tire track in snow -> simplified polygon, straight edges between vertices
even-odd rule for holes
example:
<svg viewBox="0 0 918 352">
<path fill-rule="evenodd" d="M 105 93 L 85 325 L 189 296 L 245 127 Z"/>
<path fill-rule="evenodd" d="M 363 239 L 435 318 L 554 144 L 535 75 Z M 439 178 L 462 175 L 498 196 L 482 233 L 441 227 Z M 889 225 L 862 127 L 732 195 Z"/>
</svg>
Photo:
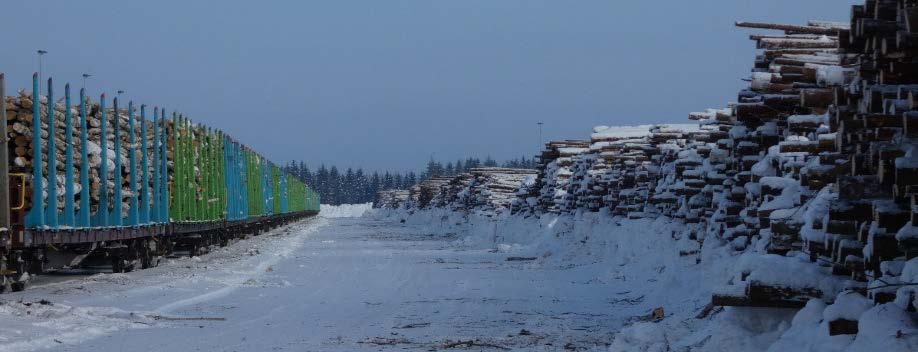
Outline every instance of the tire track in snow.
<svg viewBox="0 0 918 352">
<path fill-rule="evenodd" d="M 264 276 L 270 267 L 289 257 L 303 245 L 311 235 L 328 223 L 326 219 L 317 217 L 303 222 L 292 224 L 244 241 L 237 242 L 219 251 L 211 252 L 200 257 L 204 264 L 197 263 L 191 258 L 181 258 L 155 268 L 123 274 L 99 274 L 84 278 L 44 284 L 8 296 L 10 300 L 0 301 L 0 315 L 4 322 L 0 326 L 0 351 L 22 352 L 78 345 L 121 330 L 156 327 L 170 324 L 157 321 L 149 316 L 173 313 L 178 310 L 225 296 L 244 286 L 246 282 Z M 194 287 L 190 290 L 176 287 L 176 276 L 190 280 L 192 285 L 201 281 L 218 282 L 221 288 L 174 301 L 154 308 L 131 309 L 103 306 L 107 304 L 128 304 L 124 302 L 110 302 L 120 296 L 134 300 L 146 298 L 158 299 L 169 299 L 161 294 L 181 296 L 183 292 L 192 292 L 206 288 Z M 63 292 L 64 299 L 47 304 L 29 302 L 55 295 L 57 290 Z M 252 248 L 271 249 L 252 256 L 245 256 L 245 250 Z M 124 277 L 126 282 L 120 284 L 104 279 L 110 277 Z"/>
<path fill-rule="evenodd" d="M 283 247 L 278 251 L 269 254 L 265 259 L 258 262 L 253 270 L 243 271 L 236 271 L 224 270 L 226 271 L 243 273 L 243 275 L 236 277 L 225 283 L 225 287 L 219 289 L 176 301 L 156 308 L 155 311 L 162 314 L 166 314 L 174 312 L 180 308 L 186 307 L 205 302 L 228 295 L 243 286 L 247 282 L 262 276 L 272 267 L 283 259 L 287 258 L 294 252 L 303 246 L 304 242 L 308 237 L 329 222 L 324 218 L 318 218 L 317 221 L 302 225 L 303 229 L 292 229 L 297 232 L 292 234 L 291 238 L 281 241 L 289 245 Z M 274 234 L 275 237 L 280 234 Z M 295 224 L 291 226 L 299 226 Z"/>
</svg>

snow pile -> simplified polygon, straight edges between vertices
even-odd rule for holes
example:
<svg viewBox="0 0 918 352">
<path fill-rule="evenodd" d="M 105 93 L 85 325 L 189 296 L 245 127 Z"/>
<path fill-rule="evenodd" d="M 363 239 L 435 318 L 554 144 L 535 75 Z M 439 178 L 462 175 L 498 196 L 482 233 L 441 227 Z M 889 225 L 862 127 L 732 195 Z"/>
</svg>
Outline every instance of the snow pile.
<svg viewBox="0 0 918 352">
<path fill-rule="evenodd" d="M 618 219 L 604 213 L 546 214 L 537 217 L 509 216 L 498 219 L 477 215 L 466 215 L 444 209 L 406 210 L 380 209 L 368 215 L 374 218 L 419 227 L 433 235 L 455 237 L 454 245 L 460 248 L 480 249 L 502 254 L 509 258 L 532 258 L 520 264 L 532 270 L 541 269 L 562 270 L 574 280 L 611 285 L 608 289 L 597 293 L 606 297 L 613 305 L 595 310 L 596 314 L 611 314 L 610 326 L 615 331 L 609 350 L 674 350 L 760 350 L 772 343 L 790 326 L 795 311 L 789 310 L 770 311 L 766 309 L 712 309 L 705 318 L 696 318 L 710 302 L 712 288 L 733 276 L 743 258 L 733 255 L 728 246 L 713 240 L 700 249 L 694 240 L 682 235 L 683 224 L 664 218 L 652 219 Z M 648 316 L 655 308 L 663 307 L 665 317 L 656 323 Z M 685 255 L 699 250 L 700 261 L 693 255 Z"/>
<path fill-rule="evenodd" d="M 913 317 L 892 303 L 888 303 L 875 306 L 865 298 L 855 293 L 846 293 L 839 296 L 835 304 L 829 305 L 818 299 L 813 299 L 794 316 L 790 328 L 786 330 L 776 342 L 769 347 L 768 351 L 778 352 L 783 351 L 808 351 L 821 352 L 838 351 L 861 352 L 884 351 L 918 351 L 918 341 L 915 337 L 918 332 L 918 326 Z M 828 322 L 838 318 L 858 321 L 858 335 L 841 335 L 829 336 Z"/>
<path fill-rule="evenodd" d="M 320 208 L 319 216 L 326 218 L 360 217 L 364 215 L 368 210 L 372 209 L 373 203 L 365 203 L 361 204 L 353 204 L 331 205 L 323 204 Z"/>
<path fill-rule="evenodd" d="M 7 301 L 0 303 L 0 314 L 7 323 L 0 327 L 0 342 L 15 339 L 13 343 L 4 343 L 0 349 L 11 352 L 58 348 L 64 343 L 71 344 L 83 342 L 119 330 L 127 329 L 148 328 L 154 324 L 154 313 L 131 312 L 111 307 L 79 307 L 42 300 L 38 302 L 15 302 Z M 23 325 L 27 326 L 26 331 L 21 329 Z M 22 340 L 23 336 L 32 336 Z"/>
<path fill-rule="evenodd" d="M 0 298 L 0 315 L 4 322 L 0 327 L 0 351 L 75 350 L 115 351 L 124 349 L 124 345 L 145 346 L 152 340 L 141 338 L 150 334 L 176 332 L 172 337 L 206 338 L 205 320 L 195 320 L 200 317 L 219 318 L 236 308 L 257 310 L 255 316 L 262 316 L 264 306 L 251 303 L 254 297 L 235 302 L 222 310 L 211 302 L 249 291 L 256 287 L 285 288 L 283 279 L 275 276 L 279 263 L 300 256 L 307 241 L 328 219 L 317 218 L 282 227 L 265 234 L 217 248 L 202 256 L 169 258 L 156 267 L 135 272 L 114 274 L 102 273 L 86 277 L 74 276 L 60 282 L 61 276 L 46 283 L 34 285 L 21 292 L 4 293 Z M 211 321 L 220 324 L 219 329 L 227 329 L 226 321 Z M 299 301 L 302 292 L 292 291 Z M 195 349 L 185 346 L 171 350 Z M 138 333 L 133 329 L 151 329 Z M 162 350 L 171 348 L 152 348 Z"/>
</svg>

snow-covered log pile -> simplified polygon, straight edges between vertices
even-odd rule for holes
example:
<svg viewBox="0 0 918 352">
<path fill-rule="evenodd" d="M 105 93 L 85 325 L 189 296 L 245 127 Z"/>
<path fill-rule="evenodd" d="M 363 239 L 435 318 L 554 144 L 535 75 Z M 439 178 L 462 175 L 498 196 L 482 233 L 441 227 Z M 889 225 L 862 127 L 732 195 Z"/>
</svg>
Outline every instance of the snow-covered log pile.
<svg viewBox="0 0 918 352">
<path fill-rule="evenodd" d="M 75 105 L 70 108 L 73 151 L 73 179 L 76 210 L 79 210 L 80 200 L 83 194 L 79 180 L 81 169 L 87 166 L 90 183 L 90 205 L 94 212 L 99 202 L 99 190 L 101 183 L 99 167 L 102 162 L 101 133 L 101 108 L 99 104 L 87 101 L 86 108 L 87 143 L 88 165 L 83 165 L 79 159 L 84 147 L 81 142 L 81 125 L 78 102 L 80 98 L 76 98 Z M 21 90 L 17 96 L 5 97 L 8 121 L 9 147 L 12 173 L 30 174 L 33 161 L 33 97 Z M 122 106 L 115 121 L 113 108 L 106 108 L 106 135 L 108 179 L 109 189 L 114 188 L 115 157 L 120 154 L 122 189 L 121 212 L 126 213 L 129 205 L 127 199 L 132 196 L 130 188 L 130 154 L 132 146 L 128 111 Z M 67 137 L 66 112 L 64 103 L 58 100 L 54 105 L 54 161 L 57 176 L 55 181 L 58 200 L 58 210 L 62 211 L 64 207 L 65 185 L 65 157 Z M 154 127 L 152 121 L 147 120 L 146 151 L 142 150 L 141 129 L 141 118 L 135 114 L 134 129 L 134 149 L 137 160 L 135 173 L 139 175 L 142 166 L 140 162 L 144 151 L 148 158 L 149 175 L 153 175 L 153 137 Z M 47 96 L 40 96 L 41 146 L 41 162 L 44 170 L 48 170 L 49 122 Z M 118 154 L 115 153 L 114 132 L 116 122 L 120 133 L 120 149 Z M 48 185 L 48 174 L 44 173 L 42 183 Z M 45 205 L 48 201 L 47 186 L 43 195 Z M 171 148 L 167 158 L 171 169 L 172 154 Z M 25 198 L 25 208 L 30 208 L 30 197 Z M 171 121 L 166 120 L 166 128 L 171 131 Z M 153 181 L 151 176 L 148 185 L 152 188 Z M 138 191 L 141 186 L 138 178 Z M 119 204 L 113 201 L 109 204 Z"/>
<path fill-rule="evenodd" d="M 867 346 L 918 345 L 918 315 L 918 138 L 918 41 L 918 3 L 904 0 L 877 0 L 853 7 L 850 23 L 813 21 L 804 26 L 739 22 L 738 27 L 778 30 L 785 33 L 749 36 L 762 50 L 755 60 L 748 86 L 726 107 L 688 114 L 693 126 L 595 127 L 589 141 L 550 141 L 542 153 L 537 179 L 522 184 L 511 204 L 513 212 L 524 215 L 605 210 L 610 216 L 635 217 L 667 216 L 684 223 L 683 232 L 673 234 L 687 244 L 680 254 L 697 255 L 703 249 L 722 248 L 743 255 L 733 278 L 714 290 L 713 305 L 804 308 L 799 314 L 817 316 L 816 323 L 796 319 L 789 332 L 820 333 L 812 336 L 857 335 L 846 342 Z"/>
<path fill-rule="evenodd" d="M 373 203 L 373 208 L 399 208 L 409 201 L 409 190 L 384 190 L 377 192 L 376 197 Z"/>
<path fill-rule="evenodd" d="M 509 210 L 512 202 L 521 185 L 534 179 L 537 170 L 490 167 L 485 168 L 474 168 L 469 171 L 471 178 L 466 187 L 461 190 L 458 197 L 455 201 L 454 209 L 465 211 L 474 211 L 487 216 L 491 216 Z"/>
<path fill-rule="evenodd" d="M 592 211 L 608 208 L 614 215 L 627 215 L 633 217 L 646 217 L 644 205 L 654 192 L 654 182 L 660 174 L 660 165 L 666 152 L 671 155 L 674 149 L 684 148 L 687 138 L 702 132 L 698 125 L 682 125 L 665 124 L 661 125 L 619 126 L 598 126 L 594 128 L 590 141 L 557 141 L 546 144 L 546 149 L 542 151 L 540 177 L 531 184 L 526 184 L 517 192 L 518 197 L 512 204 L 515 213 L 571 212 L 581 209 Z"/>
<path fill-rule="evenodd" d="M 401 206 L 410 209 L 443 208 L 467 213 L 471 212 L 490 217 L 510 210 L 512 201 L 517 198 L 517 193 L 523 183 L 533 184 L 537 170 L 492 167 L 474 168 L 465 173 L 450 177 L 436 177 L 425 180 L 405 194 L 407 202 L 387 202 L 381 203 L 380 207 L 389 208 L 396 208 Z M 385 191 L 381 194 L 394 191 Z"/>
<path fill-rule="evenodd" d="M 575 194 L 587 196 L 585 209 L 596 211 L 606 206 L 616 214 L 628 215 L 627 209 L 630 205 L 628 199 L 640 193 L 637 174 L 645 175 L 645 163 L 649 162 L 649 156 L 654 153 L 649 137 L 654 126 L 648 125 L 639 126 L 617 126 L 613 127 L 601 126 L 595 127 L 591 136 L 590 152 L 595 155 L 595 162 L 591 167 L 577 170 L 574 178 L 583 181 L 573 185 Z"/>
<path fill-rule="evenodd" d="M 446 185 L 442 186 L 439 193 L 435 198 L 438 201 L 434 203 L 441 207 L 446 206 L 453 210 L 462 210 L 466 208 L 468 195 L 466 191 L 474 181 L 474 175 L 470 173 L 461 173 L 453 177 L 452 177 Z"/>
<path fill-rule="evenodd" d="M 430 206 L 437 207 L 442 207 L 447 204 L 443 200 L 444 196 L 443 188 L 449 184 L 452 179 L 451 177 L 433 177 L 423 181 L 419 184 L 417 204 L 413 205 L 420 209 L 426 208 Z"/>
<path fill-rule="evenodd" d="M 914 53 L 909 47 L 890 51 L 889 36 L 905 36 L 905 3 L 893 1 L 855 7 L 852 31 L 840 24 L 815 22 L 782 36 L 751 36 L 764 51 L 757 57 L 748 89 L 739 92 L 738 101 L 726 107 L 688 115 L 699 124 L 689 132 L 647 128 L 630 134 L 628 128 L 595 128 L 589 151 L 573 154 L 565 181 L 542 185 L 541 194 L 559 194 L 564 197 L 558 208 L 528 207 L 536 212 L 610 209 L 612 216 L 643 217 L 667 215 L 687 223 L 681 237 L 698 240 L 698 245 L 682 253 L 697 253 L 702 243 L 710 242 L 750 254 L 726 287 L 717 290 L 712 302 L 719 305 L 774 307 L 803 307 L 812 297 L 830 303 L 824 310 L 842 313 L 826 315 L 825 335 L 857 334 L 861 314 L 875 318 L 867 309 L 855 310 L 836 297 L 856 295 L 863 301 L 878 305 L 875 310 L 906 312 L 915 310 L 915 280 L 902 278 L 918 268 L 915 258 L 918 227 L 913 227 L 918 179 L 918 153 L 909 124 L 915 116 L 916 77 L 892 69 L 910 67 Z M 884 20 L 893 32 L 877 31 L 876 20 L 885 7 L 892 17 Z M 553 165 L 547 162 L 542 173 L 551 174 Z M 738 23 L 742 26 L 765 27 L 772 25 Z M 799 33 L 808 30 L 821 33 L 817 36 Z M 876 66 L 877 58 L 891 66 Z"/>
<path fill-rule="evenodd" d="M 575 161 L 575 156 L 589 152 L 589 141 L 565 140 L 563 141 L 553 141 L 546 144 L 546 148 L 540 156 L 540 167 L 535 184 L 531 189 L 536 200 L 534 203 L 540 208 L 552 212 L 560 212 L 571 199 L 568 195 L 568 186 L 572 173 L 571 169 Z"/>
<path fill-rule="evenodd" d="M 408 189 L 408 197 L 403 207 L 410 208 L 417 208 L 419 203 L 420 197 L 420 185 L 416 184 Z M 395 206 L 391 208 L 396 208 Z"/>
</svg>

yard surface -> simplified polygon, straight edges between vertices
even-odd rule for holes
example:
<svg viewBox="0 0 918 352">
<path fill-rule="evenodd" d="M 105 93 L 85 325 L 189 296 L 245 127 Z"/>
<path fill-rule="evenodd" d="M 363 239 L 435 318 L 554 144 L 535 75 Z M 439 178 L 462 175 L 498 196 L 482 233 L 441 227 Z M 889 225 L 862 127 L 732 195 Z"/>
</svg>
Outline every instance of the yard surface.
<svg viewBox="0 0 918 352">
<path fill-rule="evenodd" d="M 429 226 L 401 222 L 386 218 L 322 216 L 221 248 L 200 257 L 171 258 L 156 268 L 124 274 L 102 273 L 88 276 L 40 278 L 27 291 L 1 296 L 0 350 L 122 351 L 127 350 L 208 351 L 425 350 L 607 350 L 616 331 L 650 311 L 654 287 L 635 286 L 626 273 L 614 271 L 603 261 L 555 265 L 538 264 L 542 258 L 522 257 L 484 245 L 472 245 L 458 234 L 429 232 Z"/>
</svg>

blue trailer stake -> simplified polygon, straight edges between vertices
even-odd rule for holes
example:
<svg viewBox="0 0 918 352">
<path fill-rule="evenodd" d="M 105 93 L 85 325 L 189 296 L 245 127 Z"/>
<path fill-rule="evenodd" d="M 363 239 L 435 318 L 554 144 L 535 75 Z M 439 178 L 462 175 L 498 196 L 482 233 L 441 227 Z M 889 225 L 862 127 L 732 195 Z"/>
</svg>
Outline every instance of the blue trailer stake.
<svg viewBox="0 0 918 352">
<path fill-rule="evenodd" d="M 44 208 L 43 195 L 41 153 L 41 138 L 40 101 L 39 82 L 38 73 L 33 73 L 33 92 L 32 96 L 33 100 L 32 139 L 32 147 L 33 151 L 32 160 L 32 203 L 27 222 L 27 226 L 34 227 L 39 227 L 44 225 Z"/>
<path fill-rule="evenodd" d="M 128 108 L 129 124 L 128 122 L 129 142 L 129 188 L 131 193 L 129 201 L 129 207 L 127 216 L 126 225 L 134 226 L 138 224 L 138 205 L 137 182 L 137 177 L 136 172 L 137 168 L 136 153 L 135 123 L 134 118 L 133 102 L 129 100 Z"/>
<path fill-rule="evenodd" d="M 160 179 L 159 174 L 160 168 L 159 164 L 160 152 L 159 150 L 160 146 L 160 130 L 159 125 L 161 121 L 159 119 L 159 108 L 154 106 L 153 119 L 153 170 L 152 211 L 151 218 L 152 222 L 160 222 L 160 216 L 159 214 L 161 197 L 160 194 Z"/>
<path fill-rule="evenodd" d="M 75 226 L 74 212 L 75 204 L 74 194 L 73 135 L 73 126 L 71 108 L 71 103 L 70 86 L 68 82 L 65 86 L 65 142 L 66 146 L 65 157 L 65 188 L 63 220 L 63 224 L 67 226 Z"/>
<path fill-rule="evenodd" d="M 147 124 L 145 110 L 146 105 L 141 105 L 141 148 L 142 152 L 141 167 L 141 183 L 140 206 L 140 216 L 138 221 L 145 224 L 149 222 L 150 217 L 149 196 L 149 175 L 148 155 L 147 132 Z"/>
<path fill-rule="evenodd" d="M 118 97 L 113 98 L 113 118 L 112 124 L 114 140 L 114 159 L 113 182 L 114 186 L 112 204 L 111 217 L 109 224 L 113 226 L 122 226 L 122 218 L 121 213 L 123 200 L 122 195 L 122 191 L 123 179 L 122 181 L 121 149 L 120 116 L 118 102 Z"/>
<path fill-rule="evenodd" d="M 81 152 L 80 160 L 81 164 L 80 173 L 80 181 L 81 185 L 80 196 L 80 208 L 76 225 L 82 227 L 89 227 L 91 224 L 90 218 L 91 212 L 90 205 L 89 172 L 89 166 L 87 142 L 88 136 L 87 127 L 86 104 L 85 89 L 81 89 L 80 94 L 80 130 Z"/>
<path fill-rule="evenodd" d="M 169 202 L 168 171 L 167 146 L 166 142 L 167 134 L 165 116 L 165 109 L 161 109 L 160 113 L 162 125 L 161 128 L 161 138 L 160 142 L 161 146 L 161 152 L 160 163 L 161 191 L 160 195 L 161 199 L 160 204 L 160 222 L 169 222 Z"/>
<path fill-rule="evenodd" d="M 105 94 L 103 93 L 100 99 L 100 137 L 101 159 L 99 175 L 100 179 L 99 196 L 100 198 L 98 208 L 95 215 L 96 218 L 94 226 L 108 226 L 109 222 L 108 205 L 109 198 L 108 191 L 108 159 L 107 136 L 107 120 L 106 111 Z"/>
</svg>

